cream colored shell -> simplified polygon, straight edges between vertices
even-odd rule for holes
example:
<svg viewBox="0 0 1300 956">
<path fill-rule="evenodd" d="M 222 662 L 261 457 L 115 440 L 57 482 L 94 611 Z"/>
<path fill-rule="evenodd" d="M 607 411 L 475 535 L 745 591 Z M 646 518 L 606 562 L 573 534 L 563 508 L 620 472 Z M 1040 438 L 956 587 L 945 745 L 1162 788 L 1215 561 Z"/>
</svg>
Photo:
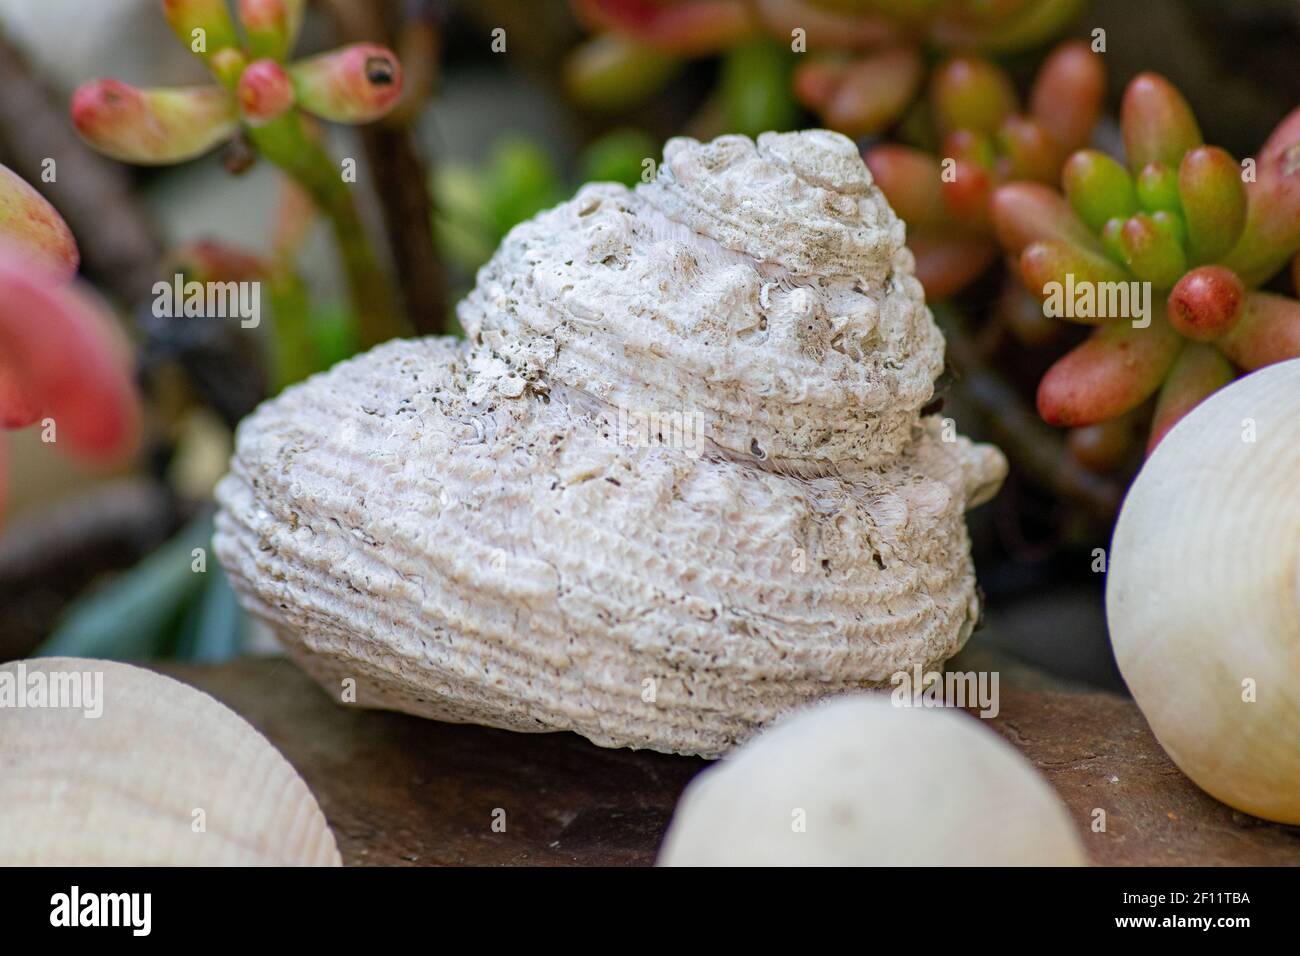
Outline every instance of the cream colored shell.
<svg viewBox="0 0 1300 956">
<path fill-rule="evenodd" d="M 1086 863 L 1079 836 L 1084 827 L 1072 819 L 1052 789 L 1014 748 L 971 716 L 953 710 L 897 707 L 885 693 L 842 697 L 787 718 L 693 780 L 681 798 L 659 855 L 660 866 L 1074 866 Z"/>
<path fill-rule="evenodd" d="M 1181 770 L 1211 795 L 1237 809 L 1278 822 L 1300 825 L 1300 359 L 1260 369 L 1213 395 L 1178 424 L 1160 443 L 1129 491 L 1116 528 L 1109 557 L 1107 612 L 1112 643 L 1123 676 L 1158 740 Z"/>
<path fill-rule="evenodd" d="M 848 139 L 818 132 L 668 144 L 661 179 L 634 192 L 603 184 L 513 230 L 460 310 L 472 340 L 431 339 L 390 343 L 287 392 L 242 423 L 231 473 L 219 486 L 216 549 L 246 605 L 276 631 L 295 658 L 336 696 L 354 678 L 359 704 L 527 731 L 574 730 L 599 744 L 717 756 L 787 710 L 825 696 L 884 682 L 899 669 L 943 661 L 964 643 L 979 614 L 962 512 L 994 493 L 1006 466 L 998 451 L 960 439 L 940 420 L 919 415 L 942 363 L 942 345 L 901 244 L 902 232 Z"/>
<path fill-rule="evenodd" d="M 100 866 L 177 865 L 340 865 L 340 856 L 322 813 L 302 779 L 269 742 L 234 712 L 196 689 L 138 667 L 98 660 L 50 658 L 6 664 L 0 670 L 29 704 L 37 701 L 33 684 L 41 681 L 48 688 L 82 673 L 102 680 L 100 707 L 88 709 L 89 698 L 76 699 L 83 706 L 0 707 L 0 865 Z"/>
</svg>

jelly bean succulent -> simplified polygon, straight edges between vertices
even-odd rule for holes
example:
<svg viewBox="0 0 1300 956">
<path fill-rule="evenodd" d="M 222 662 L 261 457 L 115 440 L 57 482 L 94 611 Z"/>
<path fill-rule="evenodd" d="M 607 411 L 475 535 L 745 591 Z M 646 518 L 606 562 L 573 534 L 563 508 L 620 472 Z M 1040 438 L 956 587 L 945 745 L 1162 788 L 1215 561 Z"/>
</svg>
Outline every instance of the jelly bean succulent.
<svg viewBox="0 0 1300 956">
<path fill-rule="evenodd" d="M 925 83 L 925 48 L 993 54 L 1035 46 L 1058 34 L 1083 8 L 1087 0 L 570 0 L 576 15 L 596 35 L 577 49 L 568 63 L 567 84 L 575 100 L 595 108 L 616 109 L 636 105 L 672 78 L 685 60 L 722 54 L 726 57 L 722 74 L 722 104 L 733 132 L 760 132 L 739 122 L 766 111 L 766 128 L 778 127 L 781 116 L 792 116 L 791 97 L 820 117 L 822 124 L 854 137 L 883 131 L 905 115 Z M 794 49 L 803 54 L 796 59 L 777 55 Z"/>
<path fill-rule="evenodd" d="M 370 248 L 347 182 L 323 146 L 317 120 L 354 124 L 374 121 L 392 110 L 402 92 L 402 71 L 397 56 L 382 46 L 362 42 L 298 61 L 287 61 L 302 25 L 306 0 L 238 0 L 239 26 L 224 0 L 162 0 L 162 13 L 180 40 L 207 65 L 215 80 L 208 86 L 143 90 L 114 79 L 96 79 L 75 92 L 70 112 L 78 131 L 92 146 L 115 159 L 138 164 L 172 164 L 192 159 L 241 134 L 261 154 L 304 188 L 332 224 L 364 342 L 370 345 L 400 332 L 393 289 Z"/>
<path fill-rule="evenodd" d="M 1131 81 L 1122 100 L 1121 119 L 1126 165 L 1096 150 L 1084 149 L 1071 154 L 1061 173 L 1062 193 L 1039 182 L 1021 181 L 999 186 L 992 199 L 992 217 L 1000 243 L 1016 258 L 1023 283 L 1054 314 L 1096 327 L 1084 342 L 1055 362 L 1038 385 L 1037 404 L 1042 418 L 1054 425 L 1089 430 L 1123 418 L 1155 398 L 1148 450 L 1189 410 L 1240 374 L 1300 355 L 1300 301 L 1261 287 L 1284 268 L 1300 248 L 1300 108 L 1284 118 L 1255 157 L 1241 163 L 1223 149 L 1205 144 L 1191 107 L 1175 87 L 1161 76 L 1145 72 Z M 1149 309 L 1134 308 L 1147 289 L 1150 293 Z"/>
<path fill-rule="evenodd" d="M 983 272 L 998 254 L 990 217 L 990 199 L 996 185 L 1011 179 L 1055 183 L 1066 156 L 1087 143 L 1101 111 L 1106 76 L 1099 57 L 1082 41 L 1060 44 L 1046 59 L 1034 82 L 1026 109 L 1021 109 L 1015 88 L 1004 70 L 989 60 L 971 56 L 949 57 L 932 72 L 924 112 L 931 120 L 923 126 L 900 131 L 918 144 L 886 143 L 867 148 L 863 156 L 876 181 L 899 215 L 908 223 L 908 244 L 917 258 L 917 274 L 931 300 L 948 297 Z"/>
<path fill-rule="evenodd" d="M 113 317 L 99 300 L 73 282 L 79 263 L 79 252 L 70 230 L 52 206 L 34 189 L 6 167 L 0 166 L 0 429 L 20 429 L 45 420 L 48 439 L 83 459 L 113 462 L 130 453 L 138 436 L 139 402 L 129 367 L 129 352 Z M 5 497 L 0 483 L 0 503 Z"/>
</svg>

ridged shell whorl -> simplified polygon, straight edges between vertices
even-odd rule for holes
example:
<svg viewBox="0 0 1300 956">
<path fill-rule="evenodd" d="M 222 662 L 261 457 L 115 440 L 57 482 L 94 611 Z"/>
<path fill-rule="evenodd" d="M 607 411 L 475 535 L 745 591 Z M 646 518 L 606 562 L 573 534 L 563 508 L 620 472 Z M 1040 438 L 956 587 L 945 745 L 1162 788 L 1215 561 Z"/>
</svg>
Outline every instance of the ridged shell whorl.
<svg viewBox="0 0 1300 956">
<path fill-rule="evenodd" d="M 434 338 L 385 344 L 269 401 L 241 425 L 231 472 L 218 488 L 217 551 L 246 606 L 275 629 L 292 654 L 333 693 L 354 677 L 359 704 L 525 731 L 573 730 L 600 744 L 716 756 L 793 707 L 837 693 L 885 683 L 899 670 L 942 662 L 963 645 L 979 613 L 963 511 L 994 493 L 1006 466 L 996 449 L 971 444 L 920 413 L 942 364 L 942 343 L 913 276 L 901 229 L 847 138 L 818 132 L 670 142 L 660 178 L 635 190 L 598 184 L 512 231 L 460 309 L 470 342 Z"/>
<path fill-rule="evenodd" d="M 904 231 L 848 138 L 824 131 L 721 137 L 708 144 L 677 138 L 667 144 L 658 178 L 632 192 L 616 184 L 589 184 L 572 200 L 513 229 L 458 311 L 462 324 L 524 381 L 555 383 L 584 390 L 610 404 L 629 409 L 689 409 L 703 419 L 708 439 L 732 453 L 774 460 L 799 473 L 822 472 L 840 462 L 878 462 L 894 456 L 910 439 L 917 412 L 932 397 L 934 380 L 942 369 L 943 347 L 904 244 Z"/>
</svg>

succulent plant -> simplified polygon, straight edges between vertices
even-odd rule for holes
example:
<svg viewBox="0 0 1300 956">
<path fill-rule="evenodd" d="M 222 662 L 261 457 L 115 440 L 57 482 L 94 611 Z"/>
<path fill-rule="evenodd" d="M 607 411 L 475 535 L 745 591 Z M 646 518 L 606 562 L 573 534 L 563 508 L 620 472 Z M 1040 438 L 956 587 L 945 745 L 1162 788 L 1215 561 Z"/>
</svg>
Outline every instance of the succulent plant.
<svg viewBox="0 0 1300 956">
<path fill-rule="evenodd" d="M 1019 181 L 998 187 L 992 199 L 992 218 L 1000 242 L 1017 259 L 1022 282 L 1030 292 L 1046 300 L 1063 288 L 1099 292 L 1122 288 L 1109 283 L 1140 283 L 1128 288 L 1151 290 L 1149 315 L 1135 317 L 1131 306 L 1120 315 L 1096 305 L 1068 317 L 1097 327 L 1090 337 L 1049 369 L 1038 388 L 1038 411 L 1048 423 L 1078 429 L 1114 421 L 1156 397 L 1148 450 L 1185 414 L 1240 373 L 1300 355 L 1300 301 L 1258 288 L 1287 265 L 1300 247 L 1300 108 L 1292 112 L 1277 127 L 1251 163 L 1241 163 L 1219 147 L 1205 145 L 1192 109 L 1176 88 L 1159 74 L 1143 73 L 1130 82 L 1123 99 L 1121 118 L 1127 165 L 1091 148 L 1077 151 L 1064 163 L 1061 193 L 1039 182 Z"/>
<path fill-rule="evenodd" d="M 128 353 L 117 325 L 101 301 L 72 283 L 79 264 L 79 253 L 69 228 L 52 206 L 34 189 L 9 169 L 0 165 L 0 429 L 19 429 L 46 418 L 53 420 L 55 442 L 90 460 L 117 459 L 134 448 L 140 415 L 137 397 L 125 357 Z"/>
<path fill-rule="evenodd" d="M 683 60 L 726 53 L 729 67 L 748 77 L 738 88 L 752 94 L 780 46 L 788 53 L 800 38 L 808 54 L 794 62 L 788 84 L 795 98 L 833 129 L 855 137 L 884 130 L 904 115 L 923 85 L 925 71 L 924 47 L 978 53 L 998 53 L 1036 45 L 1058 33 L 1086 4 L 1083 0 L 751 0 L 570 0 L 579 19 L 597 35 L 575 50 L 567 69 L 567 86 L 576 100 L 594 108 L 615 109 L 636 105 L 672 77 Z M 763 128 L 790 128 L 773 121 L 756 129 L 734 124 L 727 131 L 755 134 Z M 784 98 L 767 96 L 773 112 L 769 120 L 787 113 Z M 767 43 L 769 56 L 757 59 L 746 54 Z"/>
<path fill-rule="evenodd" d="M 931 122 L 913 137 L 935 144 L 937 151 L 889 142 L 866 149 L 864 158 L 883 192 L 908 225 L 908 244 L 917 258 L 917 274 L 931 300 L 947 298 L 985 270 L 998 253 L 989 213 L 989 200 L 997 184 L 1011 179 L 1055 183 L 1066 155 L 1087 143 L 1100 114 L 1106 81 L 1100 58 L 1082 40 L 1060 44 L 1047 58 L 1034 81 L 1027 108 L 1022 112 L 1013 83 L 1004 70 L 989 60 L 970 56 L 949 57 L 932 72 L 925 107 Z"/>
<path fill-rule="evenodd" d="M 212 85 L 172 89 L 140 89 L 114 79 L 98 79 L 81 86 L 74 94 L 70 113 L 78 130 L 91 145 L 115 159 L 138 164 L 172 164 L 192 159 L 242 133 L 257 151 L 301 185 L 332 223 L 364 342 L 372 344 L 401 332 L 392 286 L 377 264 L 344 177 L 324 149 L 316 119 L 342 123 L 366 123 L 382 117 L 393 108 L 402 92 L 402 68 L 394 52 L 376 44 L 360 43 L 298 61 L 287 61 L 303 21 L 305 0 L 238 0 L 241 34 L 224 0 L 162 0 L 162 11 L 173 31 L 207 66 L 216 80 Z"/>
</svg>

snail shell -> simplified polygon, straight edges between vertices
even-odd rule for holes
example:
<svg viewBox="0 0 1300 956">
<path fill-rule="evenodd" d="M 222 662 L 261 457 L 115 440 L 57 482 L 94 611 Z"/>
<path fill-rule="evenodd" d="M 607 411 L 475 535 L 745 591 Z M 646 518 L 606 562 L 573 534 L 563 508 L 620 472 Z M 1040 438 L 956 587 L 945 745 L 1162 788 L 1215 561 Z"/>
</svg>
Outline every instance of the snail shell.
<svg viewBox="0 0 1300 956">
<path fill-rule="evenodd" d="M 334 694 L 352 677 L 359 704 L 525 731 L 574 730 L 599 744 L 717 756 L 793 706 L 887 680 L 898 670 L 945 660 L 965 642 L 979 613 L 963 512 L 994 493 L 1006 469 L 1001 456 L 920 415 L 942 363 L 942 342 L 914 278 L 899 224 L 847 138 L 818 132 L 670 142 L 660 179 L 636 190 L 600 184 L 512 231 L 460 311 L 471 338 L 391 342 L 284 393 L 241 424 L 231 471 L 218 488 L 216 550 L 247 607 L 274 629 L 294 657 Z"/>
<path fill-rule="evenodd" d="M 1086 862 L 1076 826 L 1054 791 L 1016 750 L 973 718 L 949 709 L 895 708 L 886 694 L 849 696 L 822 704 L 785 719 L 694 779 L 682 796 L 660 852 L 659 866 L 755 865 L 760 866 L 1078 866 Z"/>
<path fill-rule="evenodd" d="M 270 743 L 233 711 L 196 689 L 139 667 L 97 660 L 48 657 L 0 666 L 0 684 L 27 696 L 28 706 L 11 706 L 12 698 L 0 712 L 0 865 L 84 866 L 191 865 L 340 865 L 338 849 L 318 805 L 302 779 Z M 50 690 L 84 675 L 92 680 L 89 696 L 76 698 L 77 706 L 30 706 L 37 699 L 26 692 L 38 682 Z M 96 674 L 102 682 L 98 692 L 92 688 Z"/>
<path fill-rule="evenodd" d="M 1112 540 L 1107 585 L 1107 615 L 1112 643 L 1121 672 L 1157 739 L 1180 769 L 1209 794 L 1239 810 L 1277 822 L 1300 825 L 1300 359 L 1262 368 L 1215 393 L 1175 426 L 1150 457 L 1128 493 Z"/>
</svg>

